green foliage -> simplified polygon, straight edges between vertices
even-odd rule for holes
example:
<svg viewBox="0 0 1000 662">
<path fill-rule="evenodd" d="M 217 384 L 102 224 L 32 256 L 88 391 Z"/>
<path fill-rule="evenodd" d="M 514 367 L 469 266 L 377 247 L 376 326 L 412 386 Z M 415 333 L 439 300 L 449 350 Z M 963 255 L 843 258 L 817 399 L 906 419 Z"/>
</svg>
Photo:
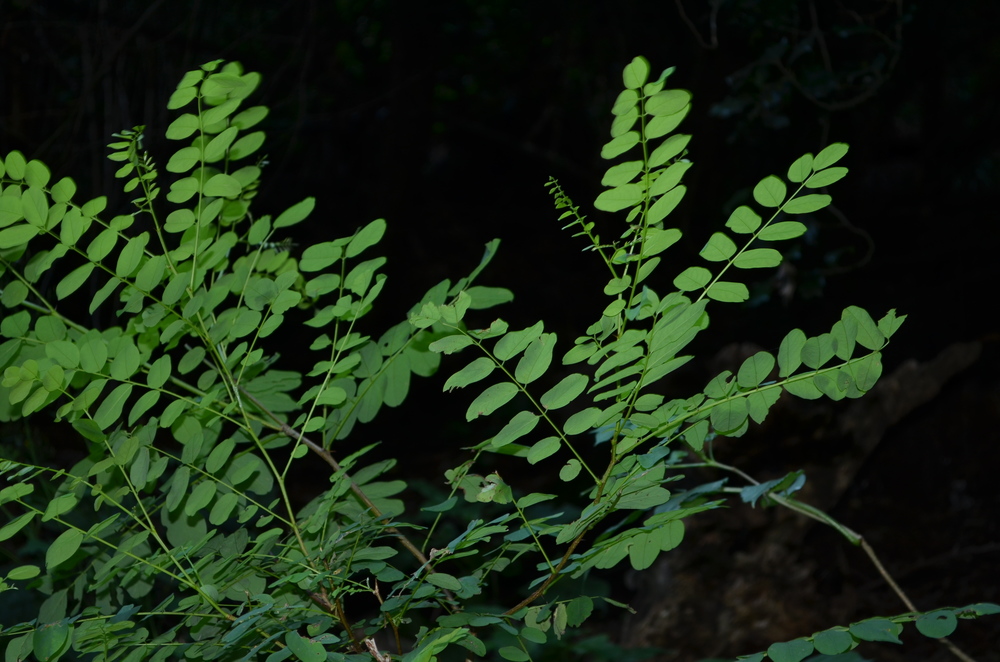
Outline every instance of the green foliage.
<svg viewBox="0 0 1000 662">
<path fill-rule="evenodd" d="M 274 217 L 250 213 L 262 172 L 264 106 L 243 107 L 261 78 L 233 63 L 213 62 L 186 74 L 168 102 L 178 112 L 165 135 L 180 144 L 164 168 L 175 176 L 162 196 L 158 169 L 142 148 L 142 126 L 116 135 L 110 153 L 135 210 L 106 219 L 104 198 L 74 203 L 75 185 L 67 177 L 52 183 L 47 167 L 12 151 L 0 164 L 0 280 L 2 291 L 0 421 L 49 412 L 75 430 L 86 457 L 64 470 L 7 457 L 0 464 L 5 521 L 0 540 L 39 539 L 0 586 L 40 597 L 37 618 L 3 627 L 8 659 L 56 660 L 71 653 L 109 660 L 223 659 L 318 660 L 390 659 L 373 637 L 389 632 L 396 660 L 429 662 L 452 646 L 513 661 L 531 659 L 541 647 L 585 650 L 568 636 L 602 606 L 625 607 L 605 596 L 549 591 L 626 563 L 641 572 L 684 540 L 686 517 L 722 505 L 730 492 L 749 503 L 781 504 L 828 523 L 857 544 L 861 537 L 791 496 L 805 481 L 800 471 L 763 484 L 713 460 L 706 446 L 717 437 L 736 437 L 763 420 L 782 393 L 804 398 L 858 398 L 873 387 L 881 372 L 881 353 L 905 318 L 890 311 L 878 321 L 853 305 L 824 333 L 811 337 L 798 328 L 785 335 L 776 354 L 760 352 L 687 397 L 667 397 L 665 378 L 693 358 L 684 349 L 709 324 L 709 306 L 748 299 L 741 271 L 778 266 L 780 242 L 803 234 L 806 226 L 783 216 L 813 213 L 831 202 L 820 190 L 845 176 L 843 144 L 795 160 L 784 178 L 769 175 L 753 189 L 758 208 L 739 206 L 699 253 L 705 263 L 672 274 L 674 290 L 662 293 L 661 254 L 682 237 L 664 221 L 683 197 L 689 136 L 673 133 L 690 110 L 690 93 L 664 88 L 671 69 L 649 83 L 649 63 L 638 57 L 627 67 L 604 157 L 629 159 L 608 168 L 596 208 L 626 213 L 626 231 L 605 243 L 554 179 L 548 184 L 568 229 L 585 238 L 611 272 L 597 320 L 567 348 L 540 322 L 519 330 L 498 319 L 485 328 L 469 328 L 466 315 L 511 300 L 509 290 L 473 284 L 499 247 L 494 239 L 470 276 L 434 285 L 401 323 L 369 336 L 362 321 L 384 286 L 383 257 L 371 256 L 387 228 L 377 219 L 347 236 L 294 249 L 285 230 L 307 218 L 315 206 L 309 197 Z M 471 458 L 445 473 L 450 490 L 445 500 L 422 508 L 434 522 L 411 541 L 417 517 L 399 498 L 407 483 L 386 477 L 395 461 L 362 462 L 369 448 L 345 445 L 355 426 L 404 401 L 412 378 L 432 375 L 444 354 L 477 354 L 444 382 L 444 390 L 469 389 L 467 421 L 494 416 L 496 433 L 475 446 Z M 957 620 L 997 612 L 994 604 L 864 621 L 779 644 L 746 659 L 796 662 L 813 653 L 842 654 L 863 641 L 896 641 L 905 621 L 932 638 L 950 634 Z M 488 453 L 501 453 L 552 470 L 579 500 L 531 491 L 518 479 L 472 472 Z M 286 318 L 300 315 L 317 361 L 306 375 L 278 368 L 276 351 Z M 331 485 L 300 508 L 289 493 L 294 467 L 308 460 L 328 465 Z M 735 472 L 748 484 L 732 489 L 720 481 L 684 492 L 666 488 L 690 465 Z M 67 299 L 92 291 L 87 311 L 114 308 L 118 325 L 90 329 Z M 502 579 L 523 598 L 511 606 L 483 596 Z M 359 613 L 349 600 L 355 593 L 374 596 L 378 607 Z M 573 372 L 543 388 L 557 358 Z"/>
</svg>

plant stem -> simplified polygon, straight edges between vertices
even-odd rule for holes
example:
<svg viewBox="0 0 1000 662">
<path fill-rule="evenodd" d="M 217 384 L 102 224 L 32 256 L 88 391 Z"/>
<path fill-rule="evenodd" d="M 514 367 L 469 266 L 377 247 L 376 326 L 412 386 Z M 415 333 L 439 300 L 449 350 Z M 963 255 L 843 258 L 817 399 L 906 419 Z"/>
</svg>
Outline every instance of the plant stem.
<svg viewBox="0 0 1000 662">
<path fill-rule="evenodd" d="M 262 412 L 278 424 L 282 433 L 291 438 L 304 444 L 311 450 L 322 458 L 335 471 L 339 472 L 343 469 L 331 453 L 315 442 L 292 428 L 280 419 L 242 386 L 239 386 L 240 392 Z M 344 473 L 350 484 L 350 489 L 360 501 L 362 501 L 376 519 L 384 519 L 383 514 L 352 478 Z M 422 552 L 396 527 L 390 526 L 385 529 L 391 534 L 397 536 L 403 546 L 422 564 L 427 564 L 428 560 Z"/>
</svg>

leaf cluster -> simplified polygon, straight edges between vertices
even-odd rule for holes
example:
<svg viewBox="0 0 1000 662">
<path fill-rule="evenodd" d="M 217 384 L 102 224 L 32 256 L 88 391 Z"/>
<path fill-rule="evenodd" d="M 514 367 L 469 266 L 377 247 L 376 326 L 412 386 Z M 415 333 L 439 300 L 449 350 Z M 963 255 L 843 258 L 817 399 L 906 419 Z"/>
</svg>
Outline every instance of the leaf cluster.
<svg viewBox="0 0 1000 662">
<path fill-rule="evenodd" d="M 434 285 L 397 325 L 370 335 L 363 320 L 385 285 L 384 257 L 372 256 L 387 227 L 378 219 L 346 236 L 299 247 L 286 232 L 314 212 L 309 197 L 273 217 L 252 212 L 262 174 L 265 106 L 244 106 L 261 79 L 235 63 L 212 62 L 184 75 L 168 104 L 177 114 L 165 136 L 179 145 L 166 164 L 169 185 L 142 146 L 143 126 L 120 132 L 109 147 L 133 210 L 107 218 L 105 197 L 78 203 L 69 177 L 53 182 L 47 166 L 13 151 L 0 161 L 0 370 L 0 421 L 50 413 L 78 434 L 86 456 L 65 470 L 4 458 L 0 540 L 45 539 L 44 549 L 8 570 L 0 590 L 29 590 L 44 598 L 36 619 L 0 628 L 9 660 L 87 655 L 106 660 L 233 659 L 302 660 L 398 659 L 430 662 L 451 646 L 519 662 L 567 637 L 595 612 L 595 600 L 625 608 L 607 596 L 559 595 L 551 589 L 626 563 L 639 572 L 684 541 L 686 517 L 721 506 L 732 492 L 748 503 L 781 504 L 833 526 L 855 544 L 862 538 L 793 496 L 806 479 L 800 471 L 763 483 L 713 460 L 711 443 L 762 422 L 780 397 L 855 399 L 873 388 L 881 373 L 881 353 L 905 319 L 891 311 L 878 320 L 853 305 L 823 334 L 791 330 L 773 352 L 761 351 L 692 394 L 673 394 L 669 376 L 692 359 L 686 348 L 709 323 L 709 306 L 746 301 L 741 271 L 778 266 L 781 242 L 802 235 L 805 225 L 785 217 L 820 212 L 831 200 L 823 190 L 848 172 L 837 164 L 848 148 L 839 142 L 794 161 L 783 178 L 769 175 L 753 189 L 757 207 L 739 206 L 699 253 L 704 262 L 659 279 L 664 254 L 682 235 L 665 222 L 684 196 L 690 136 L 674 133 L 690 110 L 691 93 L 665 88 L 672 69 L 650 82 L 648 61 L 637 57 L 625 70 L 604 158 L 628 160 L 609 166 L 594 206 L 602 212 L 626 212 L 624 232 L 606 243 L 555 180 L 548 184 L 561 218 L 611 272 L 595 322 L 567 347 L 541 322 L 516 330 L 499 318 L 483 329 L 466 322 L 470 313 L 509 302 L 511 291 L 475 283 L 499 247 L 494 239 L 470 275 Z M 405 401 L 413 378 L 432 375 L 444 354 L 476 354 L 444 382 L 444 390 L 470 389 L 466 420 L 495 417 L 494 432 L 445 475 L 450 493 L 442 502 L 422 508 L 435 519 L 427 529 L 414 525 L 400 496 L 408 484 L 392 476 L 394 460 L 365 463 L 366 448 L 346 444 L 356 426 Z M 870 620 L 773 646 L 765 654 L 780 662 L 796 662 L 813 651 L 839 654 L 866 640 L 892 640 L 906 620 L 927 636 L 945 636 L 957 619 L 994 613 L 995 604 Z M 527 481 L 478 468 L 494 452 L 553 472 L 579 500 L 529 490 Z M 301 507 L 289 490 L 304 461 L 327 466 L 330 484 Z M 111 308 L 117 322 L 100 329 L 70 317 L 61 301 L 91 291 L 88 312 Z M 730 488 L 724 479 L 690 489 L 669 489 L 693 465 L 738 475 L 746 484 Z M 305 374 L 280 368 L 280 338 L 306 343 L 317 358 Z M 499 605 L 485 589 L 513 576 L 521 602 Z M 353 607 L 357 593 L 373 597 L 377 607 L 366 612 Z M 284 326 L 292 311 L 302 311 L 306 321 L 290 332 Z M 395 653 L 379 651 L 377 633 L 389 633 Z M 458 534 L 441 536 L 446 518 L 455 518 Z"/>
</svg>

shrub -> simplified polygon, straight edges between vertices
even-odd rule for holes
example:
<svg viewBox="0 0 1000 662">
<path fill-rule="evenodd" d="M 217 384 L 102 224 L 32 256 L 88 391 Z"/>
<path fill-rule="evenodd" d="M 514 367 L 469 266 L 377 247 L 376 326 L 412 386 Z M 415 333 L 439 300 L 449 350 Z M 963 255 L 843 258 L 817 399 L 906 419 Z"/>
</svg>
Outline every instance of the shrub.
<svg viewBox="0 0 1000 662">
<path fill-rule="evenodd" d="M 167 127 L 166 138 L 183 143 L 164 167 L 174 177 L 164 194 L 156 166 L 142 148 L 143 126 L 116 135 L 110 153 L 136 210 L 106 220 L 104 197 L 77 204 L 72 179 L 53 181 L 46 166 L 12 151 L 0 164 L 0 230 L 2 419 L 37 418 L 47 410 L 76 434 L 85 456 L 68 469 L 38 464 L 7 449 L 0 502 L 8 515 L 0 540 L 24 540 L 2 586 L 30 610 L 24 623 L 3 626 L 7 659 L 166 659 L 433 660 L 450 648 L 517 661 L 550 649 L 594 612 L 595 600 L 623 607 L 609 597 L 579 590 L 581 579 L 625 563 L 640 572 L 683 541 L 686 517 L 720 506 L 731 493 L 745 502 L 779 504 L 828 524 L 876 557 L 860 536 L 794 496 L 805 480 L 799 471 L 765 483 L 713 459 L 712 444 L 762 422 L 782 393 L 809 399 L 862 397 L 881 374 L 881 352 L 905 319 L 890 311 L 878 320 L 853 305 L 818 337 L 795 328 L 782 339 L 776 356 L 762 350 L 689 397 L 667 396 L 663 379 L 694 358 L 682 352 L 709 323 L 708 306 L 746 301 L 741 271 L 778 266 L 781 242 L 806 232 L 794 216 L 818 211 L 831 202 L 824 190 L 848 172 L 837 164 L 849 148 L 839 142 L 795 160 L 784 177 L 767 176 L 752 190 L 756 207 L 739 206 L 699 253 L 705 262 L 675 274 L 672 291 L 662 294 L 661 255 L 682 236 L 664 221 L 683 197 L 688 135 L 673 133 L 691 108 L 689 92 L 664 88 L 672 69 L 650 82 L 648 61 L 637 57 L 626 69 L 604 158 L 631 157 L 608 168 L 596 208 L 626 214 L 625 231 L 604 241 L 555 180 L 548 184 L 562 219 L 610 271 L 599 318 L 566 348 L 540 323 L 513 331 L 502 319 L 471 329 L 465 319 L 511 299 L 509 290 L 476 284 L 499 244 L 492 240 L 472 274 L 433 286 L 401 322 L 376 335 L 363 325 L 385 282 L 382 257 L 371 257 L 387 226 L 379 219 L 344 237 L 297 248 L 286 232 L 310 215 L 315 201 L 309 197 L 274 217 L 250 213 L 261 174 L 264 106 L 242 106 L 261 79 L 235 63 L 212 62 L 186 74 L 169 100 L 170 110 L 185 110 Z M 465 418 L 500 417 L 493 434 L 447 475 L 448 495 L 409 514 L 400 498 L 408 483 L 387 478 L 393 460 L 364 463 L 367 451 L 348 442 L 355 427 L 405 399 L 412 378 L 433 375 L 443 354 L 476 354 L 444 383 L 445 390 L 475 389 Z M 907 621 L 929 637 L 946 636 L 960 619 L 1000 611 L 986 603 L 868 620 L 774 645 L 744 659 L 795 662 L 812 653 L 849 652 L 862 641 L 895 641 Z M 522 481 L 474 470 L 490 452 L 532 465 L 559 463 L 560 495 L 528 491 Z M 300 508 L 289 492 L 295 469 L 308 455 L 329 467 L 329 485 Z M 305 333 L 318 359 L 306 375 L 279 368 L 274 349 Z M 64 311 L 86 285 L 94 290 L 87 312 L 114 307 L 118 324 L 94 329 Z M 737 476 L 743 487 L 715 483 L 672 491 L 665 486 L 696 465 Z M 537 388 L 558 354 L 571 372 L 546 389 Z M 578 655 L 610 646 L 594 640 L 565 649 Z"/>
</svg>

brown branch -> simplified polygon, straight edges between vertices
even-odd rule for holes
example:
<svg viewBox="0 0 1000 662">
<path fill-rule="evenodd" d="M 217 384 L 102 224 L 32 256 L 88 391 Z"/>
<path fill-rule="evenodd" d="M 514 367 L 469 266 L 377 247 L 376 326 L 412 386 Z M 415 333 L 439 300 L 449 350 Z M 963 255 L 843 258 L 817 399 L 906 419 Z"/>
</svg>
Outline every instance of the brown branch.
<svg viewBox="0 0 1000 662">
<path fill-rule="evenodd" d="M 880 561 L 874 550 L 863 537 L 860 540 L 860 545 L 883 578 L 911 612 L 920 612 L 907 595 L 888 572 Z M 946 646 L 953 655 L 964 662 L 975 662 L 975 660 L 959 648 L 945 636 L 937 639 Z"/>
<path fill-rule="evenodd" d="M 710 2 L 711 8 L 710 19 L 710 39 L 707 43 L 697 27 L 687 14 L 684 8 L 682 0 L 675 0 L 678 12 L 682 20 L 697 40 L 700 46 L 707 50 L 713 50 L 718 48 L 717 29 L 717 16 L 720 3 L 716 1 Z"/>
<path fill-rule="evenodd" d="M 322 458 L 334 471 L 341 472 L 342 468 L 330 452 L 314 441 L 297 431 L 281 420 L 243 387 L 239 386 L 240 393 L 252 402 L 261 412 L 265 414 L 278 424 L 280 431 L 287 436 L 304 444 L 311 450 Z M 349 482 L 350 489 L 354 494 L 370 511 L 375 518 L 387 521 L 382 513 L 354 480 L 344 472 L 345 476 Z M 397 528 L 389 525 L 385 530 L 397 537 L 402 545 L 422 564 L 428 564 L 428 560 L 420 550 Z"/>
<path fill-rule="evenodd" d="M 558 577 L 560 571 L 565 567 L 568 562 L 570 557 L 583 538 L 590 529 L 589 528 L 574 539 L 564 554 L 560 562 L 545 581 L 530 595 L 515 606 L 505 611 L 503 615 L 507 616 L 511 616 L 523 608 L 528 606 L 544 594 L 548 588 Z"/>
</svg>

